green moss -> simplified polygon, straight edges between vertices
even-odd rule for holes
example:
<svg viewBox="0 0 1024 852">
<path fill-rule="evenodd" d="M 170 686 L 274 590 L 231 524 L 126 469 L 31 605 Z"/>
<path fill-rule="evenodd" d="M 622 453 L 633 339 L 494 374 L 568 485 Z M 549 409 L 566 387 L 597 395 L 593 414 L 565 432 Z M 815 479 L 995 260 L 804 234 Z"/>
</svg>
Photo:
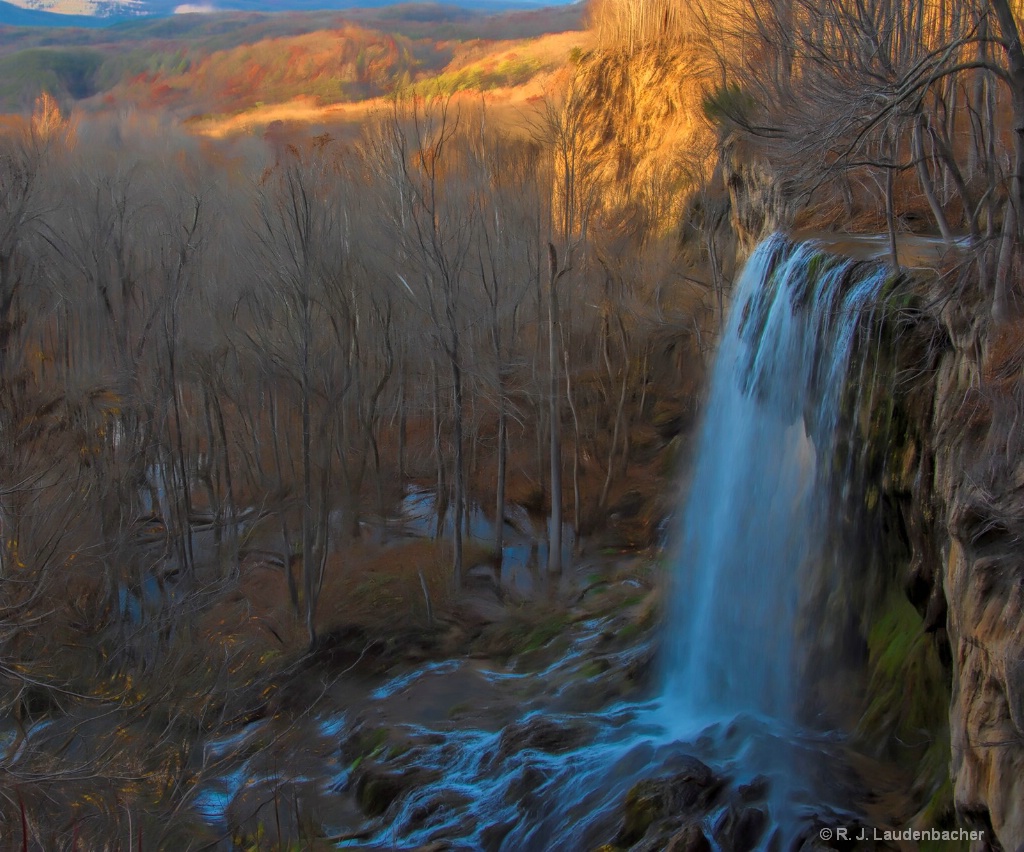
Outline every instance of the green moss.
<svg viewBox="0 0 1024 852">
<path fill-rule="evenodd" d="M 580 668 L 580 673 L 584 678 L 589 679 L 596 677 L 609 670 L 610 664 L 606 658 L 599 658 L 588 662 Z"/>
<path fill-rule="evenodd" d="M 542 647 L 559 635 L 567 629 L 567 616 L 561 612 L 547 617 L 534 626 L 525 637 L 521 649 L 523 653 L 536 650 Z"/>
<path fill-rule="evenodd" d="M 616 635 L 619 640 L 628 641 L 638 636 L 641 630 L 640 626 L 635 623 L 629 623 L 624 626 L 618 631 Z"/>
<path fill-rule="evenodd" d="M 642 838 L 652 823 L 661 815 L 663 803 L 659 787 L 653 782 L 646 780 L 638 783 L 627 794 L 625 805 L 624 824 L 618 840 L 630 846 Z"/>
<path fill-rule="evenodd" d="M 929 803 L 921 815 L 931 824 L 951 812 L 951 792 L 943 792 L 948 785 L 949 740 L 948 713 L 950 698 L 948 675 L 940 660 L 934 636 L 924 632 L 922 617 L 901 592 L 894 590 L 889 595 L 872 625 L 868 636 L 871 701 L 860 722 L 858 736 L 866 745 L 914 774 L 916 791 Z"/>
<path fill-rule="evenodd" d="M 359 806 L 366 816 L 372 818 L 382 815 L 390 806 L 392 802 L 402 794 L 403 786 L 400 778 L 389 775 L 380 775 L 366 778 L 360 786 L 357 795 Z"/>
</svg>

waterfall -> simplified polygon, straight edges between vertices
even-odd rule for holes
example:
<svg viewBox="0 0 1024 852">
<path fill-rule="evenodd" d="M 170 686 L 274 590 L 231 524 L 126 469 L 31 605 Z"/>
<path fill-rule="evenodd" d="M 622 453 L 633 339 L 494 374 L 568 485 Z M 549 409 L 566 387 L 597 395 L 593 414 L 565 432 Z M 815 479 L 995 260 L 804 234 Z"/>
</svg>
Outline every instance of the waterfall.
<svg viewBox="0 0 1024 852">
<path fill-rule="evenodd" d="M 676 558 L 676 582 L 668 625 L 666 703 L 673 727 L 745 713 L 786 722 L 797 722 L 799 653 L 796 624 L 808 615 L 801 612 L 801 588 L 812 574 L 841 557 L 835 522 L 848 472 L 840 469 L 841 412 L 852 353 L 862 319 L 872 309 L 889 272 L 885 266 L 832 256 L 813 243 L 792 244 L 778 234 L 761 243 L 748 262 L 734 293 L 731 317 L 717 357 Z"/>
<path fill-rule="evenodd" d="M 821 605 L 822 582 L 828 582 L 833 602 L 855 613 L 846 566 L 861 568 L 847 543 L 865 537 L 855 507 L 862 504 L 855 434 L 861 402 L 854 388 L 873 384 L 850 369 L 867 370 L 857 348 L 891 272 L 880 264 L 837 257 L 810 243 L 795 244 L 777 235 L 757 247 L 734 291 L 730 322 L 720 345 L 678 543 L 674 599 L 665 624 L 667 679 L 662 695 L 614 698 L 621 684 L 587 672 L 594 657 L 612 670 L 636 663 L 634 648 L 607 649 L 612 621 L 590 616 L 572 627 L 573 642 L 537 671 L 462 660 L 423 664 L 391 678 L 360 701 L 358 714 L 307 722 L 303 736 L 318 745 L 300 758 L 319 768 L 281 760 L 279 752 L 240 749 L 234 764 L 202 787 L 196 805 L 212 824 L 227 828 L 229 812 L 255 812 L 273 796 L 251 779 L 276 778 L 285 765 L 326 789 L 325 808 L 339 790 L 337 813 L 343 848 L 390 849 L 433 848 L 433 844 L 488 850 L 586 850 L 600 848 L 666 849 L 677 828 L 684 847 L 729 850 L 814 849 L 823 826 L 852 826 L 862 819 L 859 782 L 828 725 L 808 725 L 796 710 L 806 649 L 820 646 Z M 372 816 L 355 808 L 371 785 L 395 798 Z M 252 734 L 233 734 L 217 748 L 236 748 L 239 735 L 262 741 L 278 722 L 267 717 Z M 465 723 L 453 722 L 449 701 L 471 714 Z M 337 753 L 339 735 L 353 751 Z"/>
</svg>

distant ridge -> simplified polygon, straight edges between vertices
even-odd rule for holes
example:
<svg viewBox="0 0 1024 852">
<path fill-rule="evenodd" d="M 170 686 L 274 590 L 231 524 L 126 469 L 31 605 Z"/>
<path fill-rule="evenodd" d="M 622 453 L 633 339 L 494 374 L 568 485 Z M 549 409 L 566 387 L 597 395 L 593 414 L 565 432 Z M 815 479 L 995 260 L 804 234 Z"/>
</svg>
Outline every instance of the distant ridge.
<svg viewBox="0 0 1024 852">
<path fill-rule="evenodd" d="M 106 26 L 124 19 L 117 17 L 104 17 L 80 15 L 70 15 L 25 8 L 0 0 L 0 26 L 35 27 L 78 27 L 97 28 Z"/>
<path fill-rule="evenodd" d="M 257 12 L 261 13 L 331 11 L 405 5 L 399 0 L 193 0 L 187 3 L 180 0 L 137 0 L 127 12 L 124 3 L 117 0 L 94 0 L 95 15 L 72 14 L 29 8 L 0 0 L 0 26 L 39 27 L 83 27 L 96 28 L 140 18 L 168 17 L 174 15 L 176 10 L 183 7 L 212 12 Z M 448 4 L 476 12 L 491 13 L 535 9 L 547 6 L 571 5 L 567 0 L 447 0 Z"/>
</svg>

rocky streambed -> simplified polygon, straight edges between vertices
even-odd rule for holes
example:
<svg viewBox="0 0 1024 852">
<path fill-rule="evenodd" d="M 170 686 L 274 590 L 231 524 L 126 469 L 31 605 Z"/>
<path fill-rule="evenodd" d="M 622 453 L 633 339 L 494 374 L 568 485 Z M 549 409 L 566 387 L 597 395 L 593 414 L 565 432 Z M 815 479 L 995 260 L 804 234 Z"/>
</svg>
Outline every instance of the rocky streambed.
<svg viewBox="0 0 1024 852">
<path fill-rule="evenodd" d="M 577 850 L 732 850 L 820 848 L 821 827 L 865 824 L 869 795 L 840 739 L 781 727 L 777 722 L 751 715 L 728 718 L 679 719 L 661 699 L 658 645 L 662 577 L 642 558 L 607 560 L 570 590 L 561 611 L 527 622 L 508 605 L 472 606 L 478 622 L 468 656 L 412 660 L 392 657 L 385 673 L 372 653 L 360 658 L 355 645 L 320 660 L 295 678 L 294 695 L 272 714 L 206 744 L 192 805 L 214 831 L 219 848 L 269 849 L 298 839 L 307 848 Z"/>
</svg>

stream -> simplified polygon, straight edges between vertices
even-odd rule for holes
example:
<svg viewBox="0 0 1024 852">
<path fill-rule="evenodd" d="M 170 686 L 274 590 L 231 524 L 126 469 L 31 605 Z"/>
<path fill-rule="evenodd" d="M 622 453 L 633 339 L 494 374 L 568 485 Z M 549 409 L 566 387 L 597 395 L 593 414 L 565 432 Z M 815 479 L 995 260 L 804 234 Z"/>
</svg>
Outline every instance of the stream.
<svg viewBox="0 0 1024 852">
<path fill-rule="evenodd" d="M 207 768 L 194 805 L 228 840 L 234 826 L 259 824 L 271 835 L 302 836 L 302 815 L 312 813 L 331 847 L 352 849 L 591 850 L 601 848 L 763 850 L 814 848 L 820 827 L 862 822 L 865 791 L 850 767 L 844 733 L 819 727 L 803 696 L 804 647 L 815 643 L 817 626 L 801 592 L 819 573 L 846 570 L 833 525 L 849 496 L 850 472 L 832 463 L 844 438 L 841 408 L 849 365 L 860 330 L 889 274 L 883 265 L 830 256 L 814 243 L 793 243 L 776 235 L 757 248 L 736 288 L 731 319 L 719 352 L 686 509 L 675 522 L 672 592 L 664 626 L 628 639 L 620 615 L 578 613 L 564 633 L 502 664 L 492 660 L 456 659 L 409 665 L 382 678 L 324 677 L 319 700 L 289 718 L 265 719 L 207 745 Z M 508 527 L 505 584 L 526 590 L 536 581 L 537 552 L 516 523 Z M 409 534 L 429 534 L 434 509 L 429 492 L 413 492 L 402 505 Z M 633 673 L 640 688 L 621 689 Z"/>
</svg>

